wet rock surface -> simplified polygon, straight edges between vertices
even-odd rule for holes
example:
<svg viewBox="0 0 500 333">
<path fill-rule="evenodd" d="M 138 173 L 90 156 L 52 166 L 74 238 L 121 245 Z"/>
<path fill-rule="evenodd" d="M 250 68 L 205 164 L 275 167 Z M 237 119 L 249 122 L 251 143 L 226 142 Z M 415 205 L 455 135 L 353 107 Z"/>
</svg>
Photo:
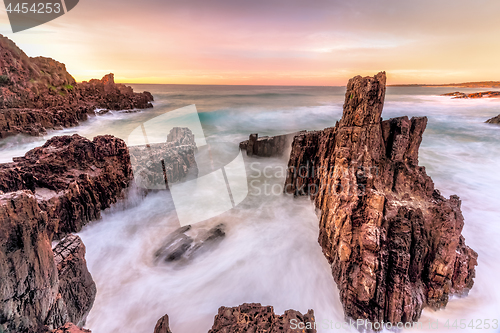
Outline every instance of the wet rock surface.
<svg viewBox="0 0 500 333">
<path fill-rule="evenodd" d="M 464 223 L 459 198 L 454 195 L 447 200 L 434 187 L 432 180 L 418 163 L 418 151 L 427 122 L 426 117 L 412 118 L 403 117 L 382 121 L 381 116 L 385 94 L 386 73 L 380 73 L 374 77 L 355 77 L 348 82 L 342 119 L 335 126 L 322 131 L 308 132 L 295 137 L 289 162 L 289 173 L 285 183 L 285 191 L 298 196 L 309 195 L 320 212 L 320 229 L 319 242 L 327 259 L 331 264 L 333 276 L 340 291 L 340 298 L 347 316 L 356 319 L 368 319 L 373 322 L 404 322 L 417 321 L 424 307 L 436 309 L 445 307 L 451 294 L 466 294 L 473 284 L 477 254 L 467 246 L 461 233 Z"/>
<path fill-rule="evenodd" d="M 68 322 L 72 322 L 81 327 L 85 324 L 85 320 L 93 305 L 97 292 L 96 286 L 86 266 L 85 253 L 86 249 L 81 239 L 75 235 L 67 235 L 53 250 L 55 263 L 58 271 L 59 283 L 58 294 L 56 298 L 56 303 L 53 307 L 46 323 L 52 327 L 58 327 Z"/>
<path fill-rule="evenodd" d="M 168 315 L 166 315 L 161 318 L 158 321 L 155 327 L 154 332 L 155 333 L 172 333 L 169 326 L 169 319 Z"/>
<path fill-rule="evenodd" d="M 39 207 L 36 197 L 28 189 L 0 195 L 0 280 L 2 284 L 0 290 L 0 331 L 8 333 L 47 331 L 71 320 L 82 325 L 95 297 L 95 285 L 87 270 L 84 257 L 85 249 L 78 236 L 69 236 L 52 251 L 51 244 L 47 231 L 48 220 L 47 213 Z"/>
<path fill-rule="evenodd" d="M 195 153 L 197 149 L 193 133 L 187 128 L 174 127 L 169 133 L 167 137 L 167 142 L 163 143 L 154 143 L 145 145 L 129 147 L 130 156 L 135 180 L 137 185 L 145 189 L 166 189 L 170 185 L 180 182 L 196 178 L 198 175 L 198 167 L 195 158 Z"/>
<path fill-rule="evenodd" d="M 234 308 L 223 307 L 219 308 L 218 314 L 216 315 L 212 329 L 207 333 L 239 333 L 248 332 L 263 333 L 294 332 L 315 333 L 314 322 L 314 313 L 311 309 L 304 315 L 297 311 L 293 310 L 288 310 L 281 316 L 274 313 L 273 307 L 269 306 L 263 306 L 253 303 L 255 304 L 244 304 Z M 298 323 L 304 323 L 304 328 L 298 329 Z M 309 322 L 311 328 L 306 328 Z M 296 322 L 297 326 L 294 326 Z"/>
<path fill-rule="evenodd" d="M 287 134 L 275 136 L 270 136 L 258 137 L 258 134 L 251 134 L 248 140 L 241 142 L 239 146 L 241 150 L 246 151 L 247 156 L 270 157 L 279 157 L 283 156 L 289 152 L 293 138 L 300 132 Z"/>
<path fill-rule="evenodd" d="M 493 124 L 500 124 L 500 115 L 499 115 L 497 116 L 496 116 L 486 121 L 486 123 Z"/>
<path fill-rule="evenodd" d="M 210 228 L 206 228 L 198 226 L 193 227 L 189 225 L 180 228 L 168 235 L 160 249 L 155 252 L 155 262 L 186 262 L 203 253 L 213 249 L 223 240 L 226 235 L 225 231 L 225 227 L 222 223 Z"/>
<path fill-rule="evenodd" d="M 304 315 L 297 311 L 293 310 L 288 310 L 282 315 L 276 315 L 272 306 L 263 306 L 258 303 L 249 304 L 245 303 L 237 307 L 220 307 L 218 313 L 215 317 L 213 326 L 207 333 L 278 333 L 295 333 L 299 332 L 306 333 L 316 333 L 314 313 L 311 309 Z M 171 333 L 169 326 L 169 317 L 166 315 L 157 322 L 154 333 Z"/>
<path fill-rule="evenodd" d="M 42 146 L 27 152 L 24 157 L 15 158 L 13 163 L 0 164 L 0 191 L 7 192 L 23 190 L 29 190 L 34 193 L 41 209 L 45 211 L 48 217 L 48 230 L 50 240 L 54 235 L 57 239 L 68 233 L 77 232 L 87 223 L 100 217 L 100 212 L 114 203 L 122 196 L 124 189 L 128 187 L 131 180 L 132 174 L 128 149 L 123 141 L 112 136 L 97 136 L 91 141 L 76 134 L 72 136 L 53 137 Z"/>
<path fill-rule="evenodd" d="M 131 87 L 115 83 L 113 74 L 108 74 L 100 80 L 93 79 L 88 82 L 77 83 L 71 75 L 67 72 L 64 64 L 49 58 L 42 57 L 30 58 L 9 39 L 0 35 L 0 138 L 20 133 L 36 136 L 45 134 L 47 129 L 76 126 L 81 121 L 87 120 L 89 114 L 94 116 L 94 110 L 98 108 L 111 110 L 140 109 L 152 107 L 153 96 L 149 92 L 135 93 Z"/>
</svg>

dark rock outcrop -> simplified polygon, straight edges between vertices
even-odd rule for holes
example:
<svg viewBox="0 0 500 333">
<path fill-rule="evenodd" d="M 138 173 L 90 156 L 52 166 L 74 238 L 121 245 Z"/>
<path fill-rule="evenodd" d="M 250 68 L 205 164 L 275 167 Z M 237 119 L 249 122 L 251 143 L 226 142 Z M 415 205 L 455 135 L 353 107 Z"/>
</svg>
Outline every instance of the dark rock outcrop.
<svg viewBox="0 0 500 333">
<path fill-rule="evenodd" d="M 239 146 L 241 150 L 246 150 L 247 156 L 270 157 L 280 157 L 284 155 L 288 151 L 290 147 L 294 137 L 300 133 L 298 131 L 297 133 L 293 133 L 282 135 L 267 137 L 269 136 L 260 137 L 259 139 L 258 134 L 251 134 L 248 140 L 241 142 Z"/>
<path fill-rule="evenodd" d="M 500 92 L 498 91 L 488 91 L 484 92 L 479 92 L 468 94 L 460 92 L 456 92 L 443 94 L 440 96 L 451 96 L 455 99 L 467 99 L 488 98 L 500 98 Z"/>
<path fill-rule="evenodd" d="M 128 149 L 123 141 L 112 136 L 97 136 L 91 141 L 76 134 L 72 136 L 53 137 L 42 146 L 27 152 L 24 157 L 15 158 L 13 163 L 0 164 L 0 191 L 7 192 L 23 190 L 30 190 L 35 194 L 40 208 L 47 213 L 49 225 L 49 239 L 54 235 L 60 237 L 68 233 L 77 232 L 88 222 L 100 218 L 100 211 L 114 204 L 131 181 L 132 173 Z"/>
<path fill-rule="evenodd" d="M 384 72 L 372 77 L 355 77 L 348 82 L 342 119 L 333 128 L 301 134 L 294 139 L 289 164 L 289 172 L 285 185 L 285 192 L 297 195 L 309 195 L 320 212 L 320 229 L 319 242 L 327 259 L 331 264 L 333 276 L 338 286 L 346 315 L 355 319 L 368 319 L 373 322 L 416 322 L 425 306 L 437 309 L 445 307 L 451 294 L 464 294 L 473 284 L 477 254 L 467 246 L 461 232 L 464 224 L 459 198 L 454 195 L 447 200 L 434 187 L 432 180 L 418 163 L 418 151 L 427 122 L 425 117 L 408 119 L 403 117 L 382 121 L 381 116 L 384 101 L 386 77 Z"/>
<path fill-rule="evenodd" d="M 0 138 L 19 133 L 24 133 L 30 135 L 40 135 L 45 133 L 47 129 L 75 126 L 81 121 L 87 120 L 88 114 L 93 115 L 96 108 L 116 110 L 152 107 L 153 96 L 148 92 L 134 93 L 131 87 L 115 83 L 113 74 L 108 74 L 100 80 L 91 80 L 87 82 L 77 83 L 74 79 L 66 70 L 65 65 L 52 59 L 43 57 L 30 58 L 9 39 L 0 35 Z"/>
<path fill-rule="evenodd" d="M 193 133 L 187 128 L 174 127 L 168 134 L 166 143 L 156 143 L 138 146 L 133 146 L 129 147 L 131 161 L 136 184 L 145 189 L 163 189 L 168 188 L 168 184 L 172 185 L 179 182 L 196 178 L 198 175 L 198 169 L 195 157 L 195 153 L 197 149 Z"/>
<path fill-rule="evenodd" d="M 218 313 L 215 317 L 213 326 L 208 333 L 244 333 L 248 332 L 257 333 L 295 333 L 299 332 L 306 333 L 316 333 L 316 325 L 313 310 L 310 310 L 304 315 L 297 311 L 293 310 L 288 310 L 281 316 L 275 314 L 272 306 L 263 306 L 257 303 L 248 304 L 246 303 L 236 307 L 231 308 L 223 306 L 219 308 Z M 169 327 L 169 317 L 166 315 L 157 322 L 154 333 L 172 333 Z"/>
<path fill-rule="evenodd" d="M 172 333 L 169 326 L 169 319 L 168 315 L 164 315 L 163 317 L 159 319 L 155 327 L 154 332 L 155 333 Z"/>
<path fill-rule="evenodd" d="M 33 194 L 28 191 L 21 191 L 0 195 L 0 327 L 0 331 L 11 333 L 23 332 L 43 325 L 56 299 L 58 288 L 58 276 L 49 238 L 46 232 L 48 219 L 46 213 L 40 209 Z"/>
<path fill-rule="evenodd" d="M 293 310 L 287 310 L 283 315 L 279 316 L 274 313 L 273 307 L 269 306 L 261 306 L 261 304 L 244 304 L 237 307 L 230 308 L 226 307 L 220 307 L 218 313 L 215 318 L 213 328 L 207 333 L 241 333 L 245 332 L 266 333 L 276 333 L 280 332 L 287 333 L 297 332 L 312 333 L 316 333 L 314 315 L 313 310 L 309 310 L 304 316 L 300 312 Z M 298 329 L 301 322 L 304 326 L 300 325 L 302 329 Z"/>
<path fill-rule="evenodd" d="M 86 267 L 84 256 L 85 250 L 78 236 L 69 236 L 52 251 L 47 229 L 48 220 L 47 213 L 39 207 L 36 197 L 30 191 L 25 190 L 0 195 L 0 279 L 2 283 L 0 289 L 0 331 L 10 333 L 44 331 L 63 324 L 70 320 L 82 324 L 95 298 L 95 285 Z"/>
<path fill-rule="evenodd" d="M 81 327 L 85 324 L 85 320 L 93 305 L 97 291 L 96 286 L 86 266 L 85 253 L 85 246 L 79 237 L 74 235 L 67 235 L 53 250 L 55 263 L 58 271 L 59 283 L 58 294 L 56 298 L 56 302 L 53 307 L 46 323 L 52 327 L 58 327 L 68 322 L 72 322 Z"/>
<path fill-rule="evenodd" d="M 486 121 L 486 123 L 493 124 L 500 124 L 500 115 L 499 115 L 497 116 L 496 116 Z"/>
</svg>

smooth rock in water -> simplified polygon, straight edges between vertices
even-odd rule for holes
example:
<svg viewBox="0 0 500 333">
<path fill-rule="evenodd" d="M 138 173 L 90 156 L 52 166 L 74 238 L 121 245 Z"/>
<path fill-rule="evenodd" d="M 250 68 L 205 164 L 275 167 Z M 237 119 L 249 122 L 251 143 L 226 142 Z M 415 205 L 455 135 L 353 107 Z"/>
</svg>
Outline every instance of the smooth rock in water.
<svg viewBox="0 0 500 333">
<path fill-rule="evenodd" d="M 72 136 L 52 137 L 42 147 L 38 147 L 26 153 L 24 157 L 15 158 L 13 163 L 0 164 L 0 191 L 9 192 L 21 190 L 30 190 L 35 194 L 40 208 L 47 213 L 49 220 L 48 230 L 50 240 L 54 237 L 59 238 L 66 234 L 79 231 L 86 223 L 100 218 L 101 210 L 109 207 L 123 195 L 123 190 L 128 187 L 132 177 L 132 172 L 128 150 L 123 140 L 108 135 L 96 137 L 91 141 L 76 134 Z"/>
<path fill-rule="evenodd" d="M 497 116 L 496 116 L 486 121 L 486 123 L 493 124 L 500 124 L 500 115 L 499 115 Z"/>
<path fill-rule="evenodd" d="M 258 134 L 251 134 L 248 140 L 241 142 L 239 146 L 241 150 L 246 150 L 247 156 L 270 157 L 280 157 L 288 153 L 290 147 L 294 137 L 301 132 L 297 132 L 288 134 L 268 137 L 269 136 L 260 137 L 259 139 Z"/>
<path fill-rule="evenodd" d="M 219 243 L 226 235 L 224 230 L 225 228 L 223 224 L 220 224 L 207 230 L 207 229 L 199 227 L 185 226 L 178 229 L 169 235 L 160 249 L 156 251 L 155 258 L 157 261 L 162 260 L 166 262 L 185 261 L 193 259 L 195 256 L 211 249 Z"/>
<path fill-rule="evenodd" d="M 224 307 L 219 308 L 218 313 L 215 317 L 214 324 L 208 333 L 242 333 L 246 332 L 263 333 L 294 333 L 298 332 L 311 333 L 316 333 L 315 319 L 313 310 L 310 310 L 304 315 L 297 311 L 293 310 L 288 310 L 281 316 L 275 314 L 272 306 L 262 306 L 258 304 L 245 304 L 232 308 Z"/>
<path fill-rule="evenodd" d="M 427 117 L 412 118 L 402 117 L 382 121 L 381 117 L 386 89 L 386 74 L 382 72 L 373 77 L 355 77 L 348 82 L 342 119 L 332 128 L 298 135 L 294 140 L 289 163 L 289 172 L 285 184 L 285 192 L 297 195 L 309 195 L 320 212 L 320 229 L 319 242 L 332 268 L 332 273 L 340 292 L 340 298 L 347 316 L 356 319 L 367 319 L 373 322 L 417 322 L 425 306 L 437 309 L 445 307 L 451 294 L 465 294 L 472 287 L 477 263 L 477 253 L 467 246 L 461 233 L 464 223 L 459 198 L 454 195 L 447 199 L 440 195 L 424 168 L 418 165 L 418 151 L 427 122 Z"/>
</svg>

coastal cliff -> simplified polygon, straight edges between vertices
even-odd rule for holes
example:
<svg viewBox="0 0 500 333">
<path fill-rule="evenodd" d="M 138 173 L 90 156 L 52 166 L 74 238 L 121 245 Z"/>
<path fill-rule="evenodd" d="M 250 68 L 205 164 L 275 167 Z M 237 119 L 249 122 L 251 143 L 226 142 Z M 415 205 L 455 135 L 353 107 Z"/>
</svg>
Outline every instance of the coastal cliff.
<svg viewBox="0 0 500 333">
<path fill-rule="evenodd" d="M 93 79 L 88 82 L 76 83 L 75 79 L 67 72 L 64 64 L 49 58 L 41 57 L 30 58 L 10 40 L 0 34 L 0 138 L 20 133 L 36 136 L 44 134 L 47 129 L 76 126 L 81 121 L 87 120 L 89 114 L 93 116 L 96 109 L 124 110 L 136 108 L 140 109 L 152 107 L 153 96 L 149 92 L 135 93 L 131 87 L 114 83 L 114 74 L 108 74 L 100 80 Z"/>
<path fill-rule="evenodd" d="M 289 173 L 285 182 L 285 192 L 299 196 L 308 194 L 319 210 L 320 220 L 319 242 L 332 268 L 332 273 L 340 292 L 340 298 L 347 316 L 356 319 L 367 319 L 373 322 L 406 322 L 417 321 L 424 307 L 444 308 L 451 294 L 464 294 L 472 287 L 478 255 L 467 246 L 461 233 L 464 223 L 459 198 L 454 195 L 447 199 L 440 194 L 423 167 L 418 165 L 418 151 L 427 122 L 427 117 L 412 118 L 402 117 L 381 121 L 386 88 L 386 75 L 382 72 L 373 77 L 355 77 L 348 82 L 342 119 L 333 128 L 300 134 L 294 138 L 289 163 Z"/>
</svg>

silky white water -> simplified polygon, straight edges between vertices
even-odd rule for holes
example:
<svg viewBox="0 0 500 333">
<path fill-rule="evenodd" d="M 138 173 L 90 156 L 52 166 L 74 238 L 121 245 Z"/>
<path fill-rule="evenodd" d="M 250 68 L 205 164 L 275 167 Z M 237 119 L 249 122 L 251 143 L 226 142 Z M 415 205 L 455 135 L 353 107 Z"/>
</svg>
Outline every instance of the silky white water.
<svg viewBox="0 0 500 333">
<path fill-rule="evenodd" d="M 332 332 L 336 329 L 321 328 L 323 321 L 344 322 L 343 312 L 329 267 L 317 242 L 318 221 L 311 203 L 305 198 L 294 199 L 283 195 L 255 195 L 255 190 L 237 207 L 207 222 L 196 224 L 195 228 L 206 228 L 223 222 L 226 227 L 226 236 L 218 246 L 183 265 L 153 263 L 153 255 L 167 235 L 179 226 L 172 201 L 167 192 L 152 194 L 143 199 L 131 189 L 127 199 L 103 213 L 103 219 L 87 225 L 80 234 L 86 246 L 88 267 L 97 285 L 98 294 L 86 326 L 95 333 L 129 332 L 152 333 L 156 321 L 167 312 L 173 333 L 195 333 L 208 332 L 220 306 L 236 306 L 246 302 L 255 302 L 273 306 L 279 315 L 289 308 L 304 312 L 313 308 L 321 332 Z M 500 255 L 500 175 L 497 170 L 500 165 L 500 126 L 484 124 L 485 120 L 500 114 L 500 100 L 455 100 L 437 95 L 451 91 L 447 88 L 413 88 L 389 88 L 383 115 L 385 119 L 398 116 L 428 116 L 429 120 L 420 151 L 420 161 L 444 196 L 455 194 L 461 196 L 465 225 L 463 232 L 467 244 L 479 253 L 479 264 L 476 269 L 475 285 L 467 297 L 452 299 L 445 310 L 436 311 L 425 310 L 421 320 L 425 329 L 412 331 L 449 331 L 443 324 L 462 319 L 469 325 L 470 320 L 500 320 L 500 287 L 496 282 L 500 269 L 498 262 Z M 49 133 L 55 135 L 79 133 L 90 138 L 99 134 L 112 134 L 125 139 L 132 130 L 143 122 L 163 113 L 190 104 L 197 105 L 207 141 L 222 141 L 237 144 L 251 133 L 270 135 L 330 127 L 341 117 L 344 88 L 324 87 L 245 87 L 142 85 L 135 90 L 150 90 L 155 97 L 155 108 L 138 113 L 113 113 L 93 118 L 77 127 Z M 0 160 L 5 162 L 44 142 L 47 138 L 31 138 L 17 136 L 0 141 Z M 249 166 L 258 161 L 258 168 L 276 170 L 286 165 L 286 159 L 246 159 L 249 176 L 263 190 L 266 179 L 277 190 L 284 180 L 277 174 L 267 179 Z M 439 322 L 438 329 L 428 329 L 428 322 Z M 467 332 L 478 331 L 468 327 Z"/>
</svg>

